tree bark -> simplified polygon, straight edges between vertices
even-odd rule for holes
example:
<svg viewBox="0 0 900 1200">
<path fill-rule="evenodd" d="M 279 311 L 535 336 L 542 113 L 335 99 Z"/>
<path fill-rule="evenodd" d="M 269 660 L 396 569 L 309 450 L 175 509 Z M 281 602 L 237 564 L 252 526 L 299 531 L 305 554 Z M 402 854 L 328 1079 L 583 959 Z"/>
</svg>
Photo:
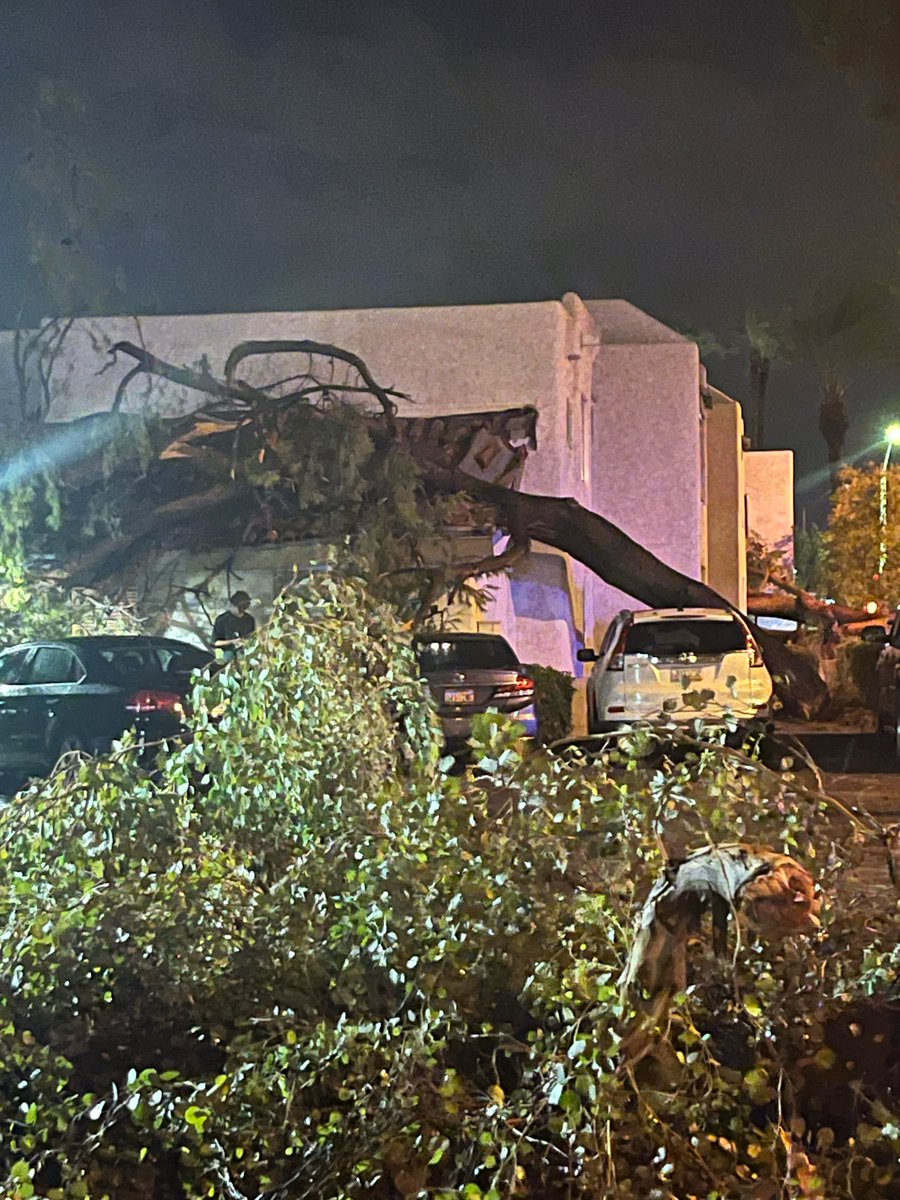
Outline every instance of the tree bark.
<svg viewBox="0 0 900 1200">
<path fill-rule="evenodd" d="M 846 388 L 842 381 L 836 378 L 832 378 L 825 381 L 819 412 L 819 428 L 826 442 L 831 475 L 831 490 L 836 492 L 839 482 L 839 473 L 847 434 L 849 430 L 849 417 L 846 400 Z"/>
<path fill-rule="evenodd" d="M 325 357 L 346 363 L 354 369 L 362 380 L 367 391 L 377 399 L 389 423 L 393 422 L 397 407 L 392 397 L 410 399 L 405 394 L 383 388 L 377 383 L 363 359 L 349 351 L 331 344 L 304 339 L 280 339 L 276 340 L 253 340 L 240 343 L 229 353 L 225 368 L 226 383 L 233 386 L 235 370 L 248 357 L 287 354 L 302 354 Z M 341 385 L 335 383 L 333 390 L 342 391 Z"/>
<path fill-rule="evenodd" d="M 250 505 L 253 497 L 249 489 L 233 484 L 213 486 L 206 492 L 177 499 L 152 510 L 133 523 L 126 534 L 105 539 L 69 565 L 65 582 L 68 587 L 87 587 L 96 586 L 121 569 L 127 560 L 131 561 L 138 549 L 154 539 L 160 528 L 183 524 L 194 524 L 200 515 L 218 510 L 229 511 Z"/>
<path fill-rule="evenodd" d="M 797 589 L 793 594 L 765 593 L 749 594 L 748 599 L 748 614 L 755 616 L 771 616 L 801 620 L 807 615 L 825 618 L 841 626 L 862 623 L 877 623 L 880 615 L 838 604 L 828 604 L 809 593 Z M 886 619 L 882 612 L 880 620 Z"/>
<path fill-rule="evenodd" d="M 662 992 L 672 993 L 686 988 L 686 942 L 704 910 L 712 907 L 714 923 L 714 947 L 720 955 L 725 950 L 721 921 L 743 904 L 750 922 L 770 933 L 784 935 L 817 928 L 820 905 L 810 873 L 793 859 L 771 850 L 738 844 L 704 847 L 689 854 L 683 861 L 673 864 L 655 883 L 643 907 L 620 986 L 626 990 L 640 982 L 652 996 Z"/>
</svg>

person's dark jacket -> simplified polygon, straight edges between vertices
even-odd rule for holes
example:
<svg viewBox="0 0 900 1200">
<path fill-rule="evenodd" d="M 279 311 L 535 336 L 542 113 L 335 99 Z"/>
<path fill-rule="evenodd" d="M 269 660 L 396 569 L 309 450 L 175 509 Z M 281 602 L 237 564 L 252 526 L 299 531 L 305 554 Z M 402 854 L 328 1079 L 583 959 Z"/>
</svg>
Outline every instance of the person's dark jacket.
<svg viewBox="0 0 900 1200">
<path fill-rule="evenodd" d="M 214 646 L 221 642 L 247 638 L 254 632 L 256 624 L 253 616 L 248 613 L 236 614 L 230 611 L 225 611 L 216 618 L 212 633 L 212 641 Z"/>
</svg>

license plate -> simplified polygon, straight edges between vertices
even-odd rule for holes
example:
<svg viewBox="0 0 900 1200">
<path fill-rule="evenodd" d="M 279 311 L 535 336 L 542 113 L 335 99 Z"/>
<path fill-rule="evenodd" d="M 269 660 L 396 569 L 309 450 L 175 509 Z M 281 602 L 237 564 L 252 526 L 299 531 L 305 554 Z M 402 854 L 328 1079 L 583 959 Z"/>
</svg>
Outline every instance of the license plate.
<svg viewBox="0 0 900 1200">
<path fill-rule="evenodd" d="M 461 689 L 457 690 L 449 689 L 445 689 L 445 703 L 453 705 L 465 705 L 474 703 L 474 690 L 470 689 Z"/>
<path fill-rule="evenodd" d="M 702 672 L 683 670 L 672 670 L 670 674 L 672 682 L 685 683 L 699 682 L 702 678 Z"/>
</svg>

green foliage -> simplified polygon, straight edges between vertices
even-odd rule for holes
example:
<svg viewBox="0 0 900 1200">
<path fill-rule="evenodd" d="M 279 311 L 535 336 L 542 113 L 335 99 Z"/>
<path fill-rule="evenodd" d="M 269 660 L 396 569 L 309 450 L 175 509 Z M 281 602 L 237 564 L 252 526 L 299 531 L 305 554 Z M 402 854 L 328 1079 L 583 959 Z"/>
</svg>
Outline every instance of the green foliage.
<svg viewBox="0 0 900 1200">
<path fill-rule="evenodd" d="M 139 633 L 140 624 L 128 606 L 110 601 L 86 589 L 68 589 L 61 585 L 52 571 L 43 572 L 29 562 L 26 556 L 26 540 L 30 540 L 36 523 L 36 513 L 41 513 L 43 526 L 51 531 L 61 523 L 58 490 L 48 474 L 36 474 L 27 482 L 2 490 L 3 520 L 0 524 L 0 649 L 23 640 L 105 632 Z"/>
<path fill-rule="evenodd" d="M 825 577 L 830 594 L 840 601 L 861 608 L 872 598 L 895 606 L 900 593 L 900 508 L 900 468 L 892 465 L 887 472 L 888 519 L 883 532 L 880 525 L 880 498 L 881 466 L 875 465 L 859 468 L 848 467 L 840 472 L 838 489 L 834 494 L 828 526 L 822 540 L 826 558 Z M 886 548 L 886 568 L 879 576 L 880 543 L 883 535 Z"/>
<path fill-rule="evenodd" d="M 765 590 L 772 576 L 790 579 L 791 571 L 786 563 L 782 552 L 767 545 L 755 531 L 749 531 L 747 538 L 747 580 L 749 590 L 753 592 Z"/>
<path fill-rule="evenodd" d="M 541 735 L 544 742 L 549 744 L 568 735 L 572 727 L 572 705 L 574 694 L 574 683 L 571 674 L 553 668 L 536 664 L 529 664 L 526 669 L 536 683 L 536 701 L 541 723 Z"/>
<path fill-rule="evenodd" d="M 837 672 L 839 685 L 848 688 L 864 706 L 877 711 L 879 690 L 876 671 L 876 665 L 882 649 L 881 645 L 866 643 L 854 637 L 841 642 L 836 650 Z"/>
<path fill-rule="evenodd" d="M 686 762 L 641 775 L 634 760 L 641 734 L 594 765 L 518 755 L 515 725 L 489 714 L 479 724 L 474 767 L 463 777 L 444 773 L 438 729 L 406 635 L 359 584 L 322 573 L 285 598 L 239 660 L 194 687 L 192 743 L 160 753 L 154 764 L 127 745 L 22 794 L 0 812 L 0 1172 L 9 1196 L 262 1197 L 586 1197 L 732 1196 L 777 1178 L 793 1191 L 818 1172 L 828 1197 L 896 1195 L 898 1118 L 872 1080 L 847 1107 L 855 1140 L 802 1100 L 810 1070 L 829 1078 L 831 1021 L 893 977 L 896 912 L 867 895 L 863 922 L 847 871 L 834 876 L 831 840 L 816 801 L 803 799 L 793 783 L 713 744 L 699 745 Z M 828 890 L 821 938 L 765 941 L 745 928 L 734 960 L 703 957 L 640 1061 L 623 1062 L 622 1043 L 643 1003 L 618 992 L 637 908 L 677 847 L 748 838 L 802 858 Z"/>
</svg>

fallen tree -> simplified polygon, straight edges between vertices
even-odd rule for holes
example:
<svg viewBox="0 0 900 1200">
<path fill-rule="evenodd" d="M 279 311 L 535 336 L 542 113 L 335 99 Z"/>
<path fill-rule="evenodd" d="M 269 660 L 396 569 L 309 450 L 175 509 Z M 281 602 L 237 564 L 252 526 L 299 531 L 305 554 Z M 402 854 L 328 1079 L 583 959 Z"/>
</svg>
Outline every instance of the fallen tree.
<svg viewBox="0 0 900 1200">
<path fill-rule="evenodd" d="M 867 609 L 827 602 L 799 587 L 786 577 L 774 576 L 770 581 L 778 591 L 749 593 L 747 603 L 748 613 L 755 616 L 773 616 L 802 621 L 810 618 L 833 625 L 844 626 L 877 622 L 886 618 L 889 611 L 883 606 L 873 613 Z"/>
<path fill-rule="evenodd" d="M 733 607 L 710 587 L 669 567 L 603 517 L 568 499 L 524 493 L 517 489 L 526 454 L 535 443 L 535 413 L 528 409 L 424 419 L 397 416 L 396 402 L 403 394 L 379 386 L 358 357 L 331 345 L 306 340 L 240 343 L 229 355 L 225 378 L 168 363 L 135 343 L 119 342 L 110 353 L 135 360 L 116 391 L 115 408 L 123 407 L 129 382 L 140 373 L 209 396 L 211 403 L 164 428 L 153 465 L 136 480 L 115 480 L 109 490 L 114 511 L 106 535 L 67 559 L 70 584 L 107 587 L 154 545 L 193 544 L 231 546 L 246 542 L 351 537 L 384 556 L 374 569 L 378 580 L 400 580 L 415 599 L 415 620 L 427 617 L 437 597 L 517 560 L 535 540 L 564 551 L 615 587 L 650 607 Z M 759 643 L 783 704 L 793 714 L 812 717 L 825 707 L 828 688 L 807 659 L 794 653 L 778 639 L 760 631 Z M 508 531 L 512 544 L 501 562 L 490 556 L 460 563 L 452 553 L 432 562 L 421 546 L 450 543 L 436 534 L 448 524 L 458 528 Z M 240 365 L 270 363 L 267 382 L 256 384 L 235 377 Z M 300 366 L 276 371 L 286 356 L 300 357 Z"/>
</svg>

